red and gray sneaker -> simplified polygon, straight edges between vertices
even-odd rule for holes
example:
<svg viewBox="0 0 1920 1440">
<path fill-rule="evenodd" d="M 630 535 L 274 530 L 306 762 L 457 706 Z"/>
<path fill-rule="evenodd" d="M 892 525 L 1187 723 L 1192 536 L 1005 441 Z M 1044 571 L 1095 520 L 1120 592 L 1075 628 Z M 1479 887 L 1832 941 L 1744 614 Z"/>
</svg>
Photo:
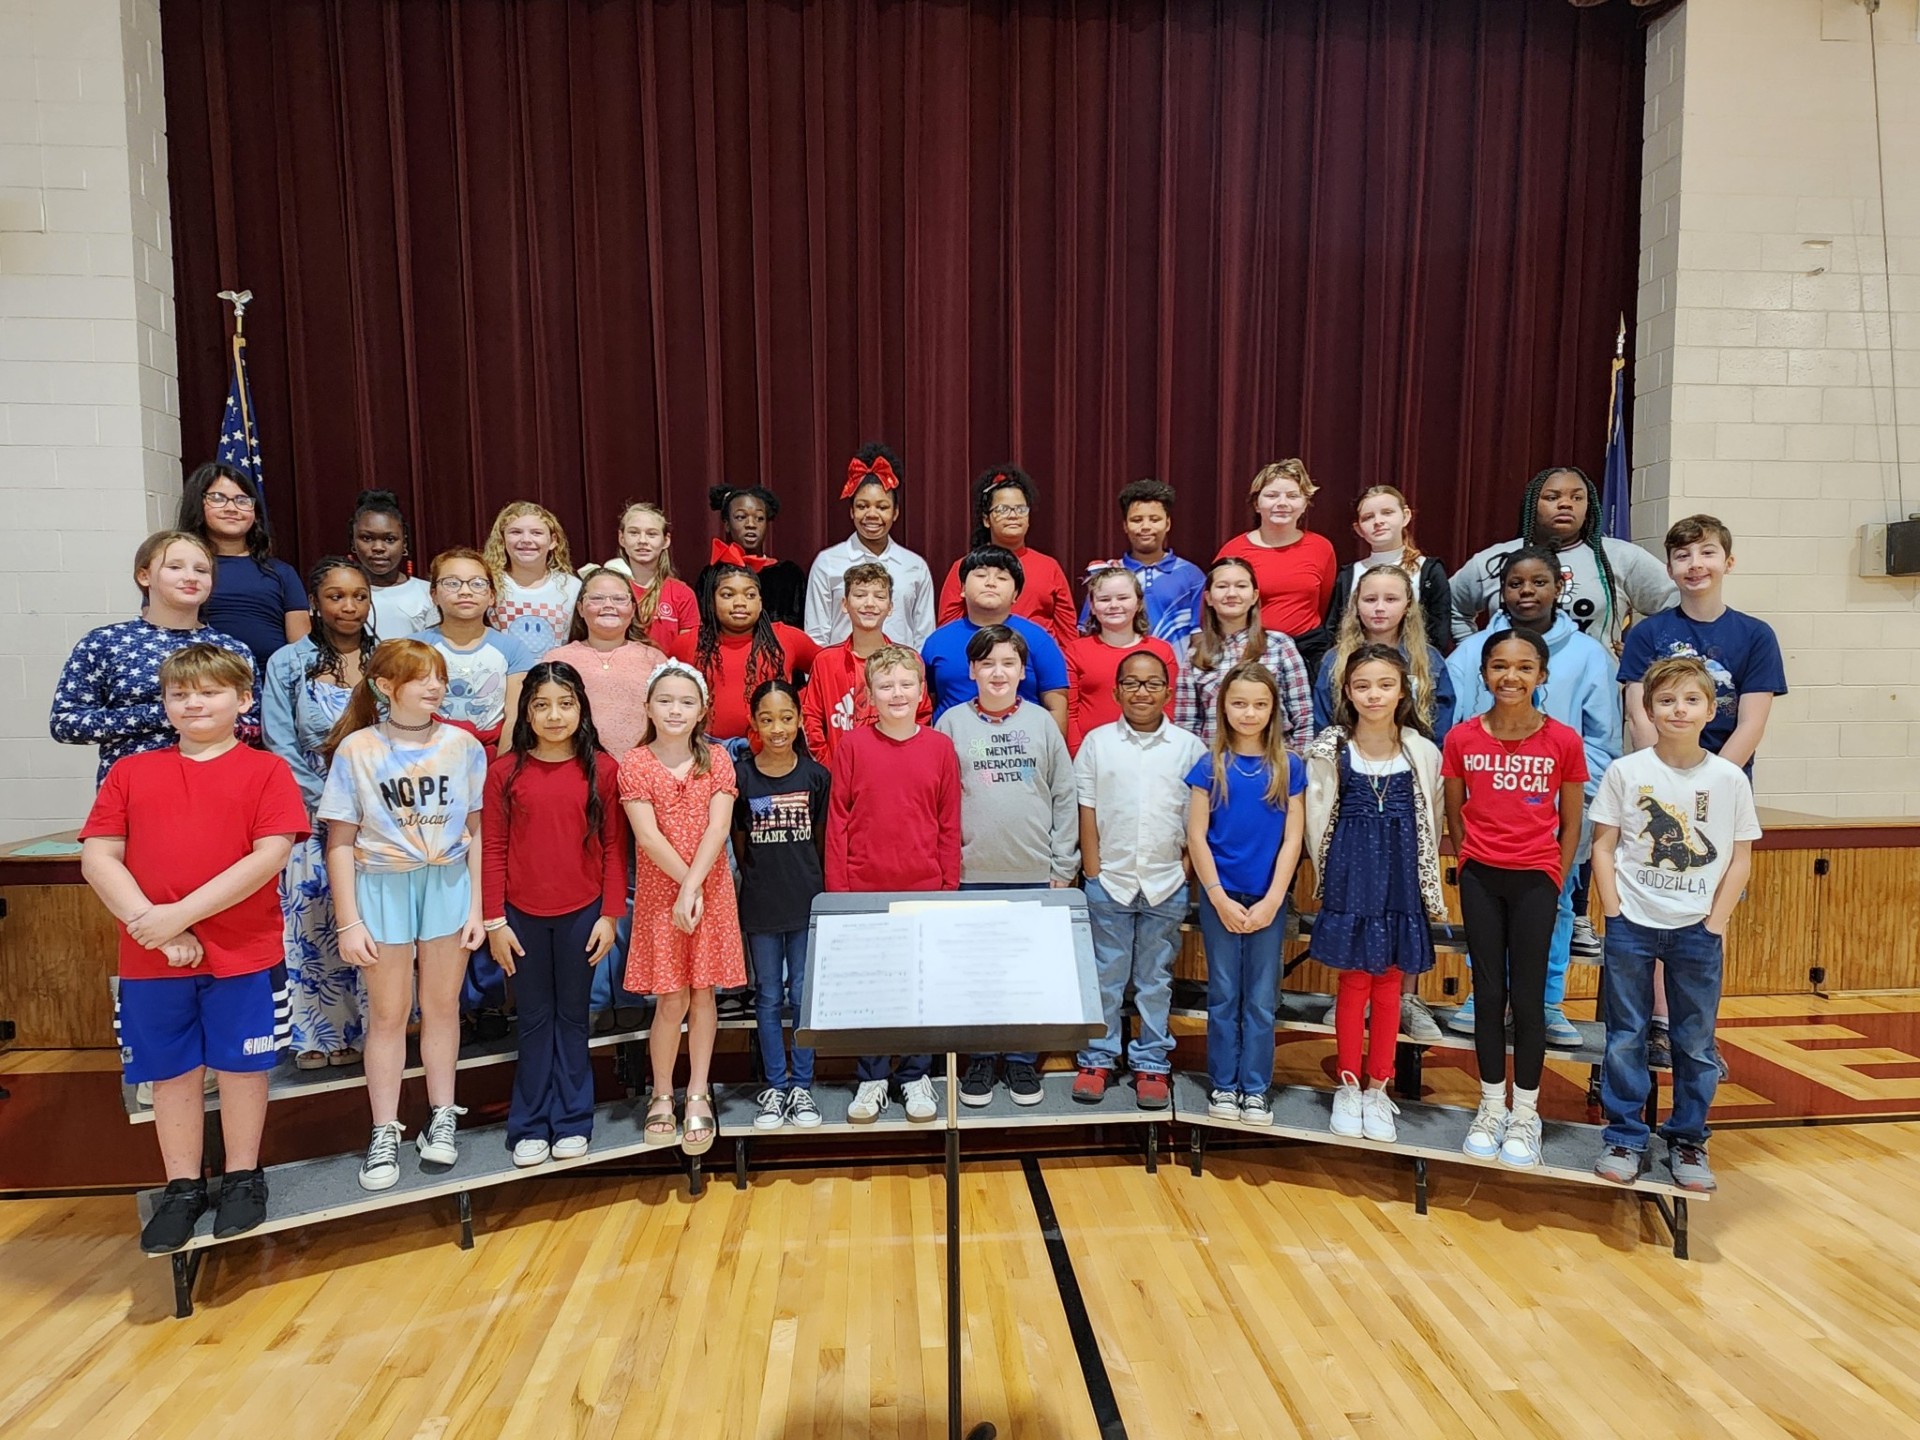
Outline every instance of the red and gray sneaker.
<svg viewBox="0 0 1920 1440">
<path fill-rule="evenodd" d="M 1079 1070 L 1071 1088 L 1071 1094 L 1074 1101 L 1086 1104 L 1097 1104 L 1102 1101 L 1111 1081 L 1111 1069 L 1103 1067 L 1095 1068 L 1082 1066 Z"/>
<path fill-rule="evenodd" d="M 1708 1193 L 1717 1189 L 1717 1182 L 1709 1164 L 1704 1146 L 1685 1142 L 1669 1142 L 1668 1163 L 1674 1183 L 1682 1189 L 1700 1193 Z"/>
<path fill-rule="evenodd" d="M 1647 1158 L 1643 1152 L 1635 1151 L 1623 1145 L 1613 1145 L 1606 1150 L 1594 1166 L 1594 1173 L 1601 1178 L 1616 1184 L 1629 1185 L 1637 1181 L 1647 1170 Z"/>
</svg>

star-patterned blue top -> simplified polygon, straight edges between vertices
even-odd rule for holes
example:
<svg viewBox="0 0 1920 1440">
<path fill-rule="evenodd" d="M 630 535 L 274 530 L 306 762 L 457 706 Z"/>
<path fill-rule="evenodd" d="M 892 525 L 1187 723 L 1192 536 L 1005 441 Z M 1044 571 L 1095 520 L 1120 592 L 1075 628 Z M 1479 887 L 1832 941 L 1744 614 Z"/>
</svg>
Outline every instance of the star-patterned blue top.
<svg viewBox="0 0 1920 1440">
<path fill-rule="evenodd" d="M 51 738 L 67 744 L 98 744 L 100 755 L 96 785 L 119 758 L 172 745 L 178 738 L 165 714 L 158 677 L 159 666 L 170 654 L 191 644 L 208 644 L 234 652 L 253 666 L 252 651 L 240 641 L 204 625 L 190 631 L 162 628 L 141 617 L 94 629 L 84 636 L 67 659 L 54 692 L 50 721 Z M 254 703 L 242 717 L 239 729 L 243 739 L 259 735 L 257 682 Z"/>
</svg>

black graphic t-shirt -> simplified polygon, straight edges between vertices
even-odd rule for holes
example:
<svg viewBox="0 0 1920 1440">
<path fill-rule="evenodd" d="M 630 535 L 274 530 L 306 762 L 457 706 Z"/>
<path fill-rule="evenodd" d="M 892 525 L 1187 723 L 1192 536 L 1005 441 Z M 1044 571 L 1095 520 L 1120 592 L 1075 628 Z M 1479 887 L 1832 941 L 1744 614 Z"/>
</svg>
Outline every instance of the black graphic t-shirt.
<svg viewBox="0 0 1920 1440">
<path fill-rule="evenodd" d="M 744 754 L 735 761 L 738 790 L 734 821 L 740 877 L 739 907 L 742 931 L 751 934 L 779 933 L 807 928 L 812 899 L 824 889 L 822 854 L 830 780 L 827 769 L 802 754 L 792 772 L 774 779 L 762 774 L 753 756 Z"/>
</svg>

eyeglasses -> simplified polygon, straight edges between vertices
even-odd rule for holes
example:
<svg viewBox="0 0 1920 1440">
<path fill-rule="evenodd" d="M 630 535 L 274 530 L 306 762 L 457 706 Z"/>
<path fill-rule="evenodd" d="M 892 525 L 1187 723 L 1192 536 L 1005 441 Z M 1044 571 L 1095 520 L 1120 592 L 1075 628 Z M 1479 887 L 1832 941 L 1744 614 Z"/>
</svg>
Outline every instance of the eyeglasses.
<svg viewBox="0 0 1920 1440">
<path fill-rule="evenodd" d="M 441 578 L 435 582 L 437 588 L 448 594 L 458 594 L 464 591 L 476 594 L 484 594 L 490 592 L 493 588 L 490 580 L 485 577 L 473 577 L 465 579 L 450 576 Z"/>
<path fill-rule="evenodd" d="M 1146 693 L 1151 694 L 1165 692 L 1168 688 L 1167 681 L 1159 679 L 1143 680 L 1129 677 L 1119 680 L 1116 687 L 1121 693 L 1130 694 Z"/>
<path fill-rule="evenodd" d="M 222 508 L 240 511 L 252 511 L 257 507 L 254 497 L 241 493 L 206 492 L 203 498 L 207 508 Z"/>
<path fill-rule="evenodd" d="M 988 513 L 991 518 L 1023 518 L 1029 515 L 1031 507 L 1025 504 L 1012 505 L 1003 504 L 991 507 Z"/>
<path fill-rule="evenodd" d="M 582 603 L 588 608 L 606 610 L 617 610 L 631 607 L 635 603 L 630 593 L 620 595 L 599 595 L 586 597 Z"/>
</svg>

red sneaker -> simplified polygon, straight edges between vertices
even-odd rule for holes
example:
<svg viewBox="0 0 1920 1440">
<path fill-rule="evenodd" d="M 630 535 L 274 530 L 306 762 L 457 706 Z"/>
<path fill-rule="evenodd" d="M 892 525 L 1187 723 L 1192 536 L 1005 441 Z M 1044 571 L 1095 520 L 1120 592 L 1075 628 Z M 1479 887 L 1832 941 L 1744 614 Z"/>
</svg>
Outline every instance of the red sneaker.
<svg viewBox="0 0 1920 1440">
<path fill-rule="evenodd" d="M 1071 1089 L 1072 1099 L 1083 1104 L 1099 1104 L 1104 1097 L 1111 1078 L 1111 1070 L 1106 1068 L 1091 1068 L 1081 1067 Z"/>
<path fill-rule="evenodd" d="M 1170 1107 L 1170 1078 L 1166 1073 L 1148 1072 L 1136 1072 L 1134 1080 L 1138 1108 L 1146 1110 L 1163 1110 Z"/>
</svg>

